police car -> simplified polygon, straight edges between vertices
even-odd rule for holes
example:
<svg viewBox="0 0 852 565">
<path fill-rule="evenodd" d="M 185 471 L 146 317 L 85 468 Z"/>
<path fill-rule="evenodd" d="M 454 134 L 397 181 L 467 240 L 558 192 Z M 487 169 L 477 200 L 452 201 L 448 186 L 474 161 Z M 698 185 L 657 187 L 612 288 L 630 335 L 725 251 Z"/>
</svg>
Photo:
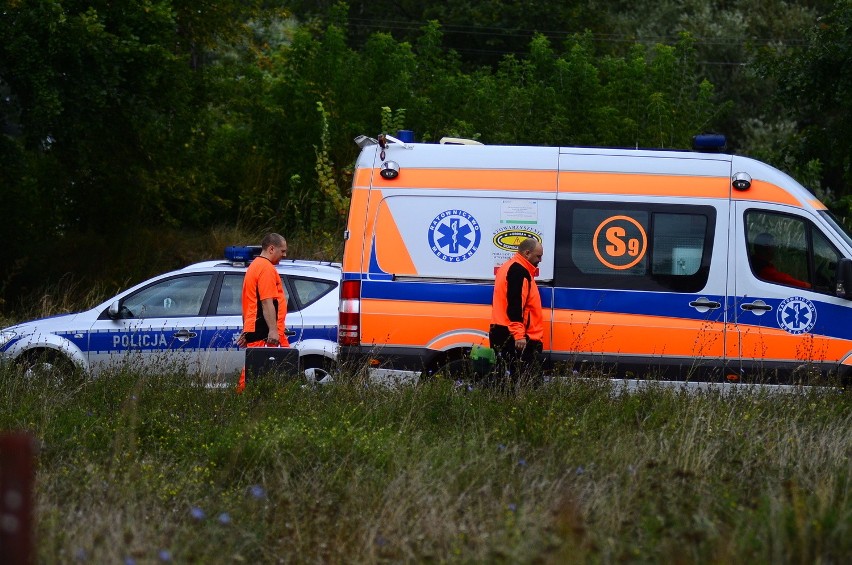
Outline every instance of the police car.
<svg viewBox="0 0 852 565">
<path fill-rule="evenodd" d="M 233 382 L 244 364 L 245 352 L 234 344 L 242 329 L 241 290 L 247 266 L 260 251 L 259 246 L 226 247 L 225 259 L 202 262 L 152 278 L 125 291 L 88 311 L 26 322 L 0 330 L 0 359 L 21 364 L 28 371 L 72 371 L 76 368 L 93 375 L 120 364 L 136 370 L 170 371 L 177 370 L 213 377 L 214 382 Z M 323 378 L 334 364 L 337 353 L 338 291 L 341 275 L 340 264 L 300 260 L 282 260 L 277 266 L 288 297 L 286 324 L 290 346 L 299 350 L 301 368 L 317 379 Z"/>
</svg>

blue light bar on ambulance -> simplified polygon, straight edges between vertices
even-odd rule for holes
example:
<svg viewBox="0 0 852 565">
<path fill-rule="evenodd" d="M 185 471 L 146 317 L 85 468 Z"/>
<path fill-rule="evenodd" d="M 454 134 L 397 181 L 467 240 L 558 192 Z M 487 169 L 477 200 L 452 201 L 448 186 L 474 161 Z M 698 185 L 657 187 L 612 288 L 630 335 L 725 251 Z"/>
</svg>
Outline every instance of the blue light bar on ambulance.
<svg viewBox="0 0 852 565">
<path fill-rule="evenodd" d="M 261 246 L 226 246 L 224 255 L 227 261 L 234 262 L 248 263 L 261 253 Z"/>
<path fill-rule="evenodd" d="M 693 135 L 693 150 L 701 152 L 720 152 L 726 150 L 726 138 L 723 134 L 708 133 Z"/>
<path fill-rule="evenodd" d="M 414 136 L 414 132 L 411 130 L 397 130 L 397 138 L 404 143 L 414 143 L 415 139 Z"/>
</svg>

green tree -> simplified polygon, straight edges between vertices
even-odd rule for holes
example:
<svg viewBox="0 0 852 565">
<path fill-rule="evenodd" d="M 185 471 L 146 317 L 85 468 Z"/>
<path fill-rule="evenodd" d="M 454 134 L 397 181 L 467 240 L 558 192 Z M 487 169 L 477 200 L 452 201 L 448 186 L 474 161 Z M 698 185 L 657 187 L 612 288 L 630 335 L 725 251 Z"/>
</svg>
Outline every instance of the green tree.
<svg viewBox="0 0 852 565">
<path fill-rule="evenodd" d="M 822 189 L 836 198 L 849 195 L 852 187 L 852 140 L 847 133 L 852 130 L 852 1 L 839 0 L 830 14 L 822 19 L 804 33 L 804 45 L 776 58 L 764 67 L 764 76 L 778 84 L 777 96 L 786 112 L 784 117 L 793 121 L 799 127 L 786 138 L 787 144 L 785 153 L 793 158 L 795 168 L 803 170 L 817 162 L 822 166 Z M 842 206 L 849 208 L 848 202 Z"/>
<path fill-rule="evenodd" d="M 142 225 L 204 225 L 225 203 L 210 190 L 217 185 L 208 167 L 206 141 L 208 99 L 204 55 L 217 41 L 245 31 L 233 21 L 247 21 L 258 2 L 229 1 L 213 4 L 173 0 L 133 0 L 117 3 L 104 0 L 6 0 L 0 10 L 0 118 L 2 122 L 2 224 L 7 243 L 0 251 L 0 263 L 17 264 L 31 256 L 29 246 L 48 243 L 55 247 L 55 239 L 83 232 L 113 238 Z"/>
</svg>

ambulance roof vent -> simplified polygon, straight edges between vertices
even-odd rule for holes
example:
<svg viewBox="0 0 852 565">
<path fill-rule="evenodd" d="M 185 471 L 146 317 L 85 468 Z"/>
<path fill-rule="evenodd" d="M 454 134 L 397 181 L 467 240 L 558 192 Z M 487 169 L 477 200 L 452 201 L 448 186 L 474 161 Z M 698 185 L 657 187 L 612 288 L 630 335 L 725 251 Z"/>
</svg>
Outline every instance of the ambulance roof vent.
<svg viewBox="0 0 852 565">
<path fill-rule="evenodd" d="M 440 144 L 445 145 L 483 145 L 482 143 L 475 140 L 463 138 L 449 137 L 442 137 L 439 142 Z"/>
<path fill-rule="evenodd" d="M 364 135 L 360 135 L 353 139 L 357 146 L 362 149 L 369 146 L 378 144 L 378 140 Z"/>
</svg>

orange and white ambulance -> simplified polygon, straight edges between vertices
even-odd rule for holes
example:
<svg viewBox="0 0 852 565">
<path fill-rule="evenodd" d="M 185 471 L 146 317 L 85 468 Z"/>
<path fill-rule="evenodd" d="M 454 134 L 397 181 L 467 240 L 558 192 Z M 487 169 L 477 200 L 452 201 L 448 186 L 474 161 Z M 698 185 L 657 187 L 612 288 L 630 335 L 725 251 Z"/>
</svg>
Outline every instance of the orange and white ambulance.
<svg viewBox="0 0 852 565">
<path fill-rule="evenodd" d="M 716 152 L 485 145 L 455 140 L 442 144 L 406 143 L 392 136 L 360 137 L 346 235 L 341 292 L 339 338 L 343 358 L 365 360 L 373 373 L 412 377 L 428 375 L 464 360 L 474 345 L 487 345 L 495 269 L 513 254 L 519 241 L 531 236 L 543 242 L 544 254 L 537 280 L 542 297 L 545 325 L 544 352 L 551 364 L 575 370 L 596 366 L 615 376 L 655 377 L 664 379 L 788 383 L 848 379 L 852 365 L 852 238 L 810 192 L 781 171 L 753 159 Z"/>
</svg>

